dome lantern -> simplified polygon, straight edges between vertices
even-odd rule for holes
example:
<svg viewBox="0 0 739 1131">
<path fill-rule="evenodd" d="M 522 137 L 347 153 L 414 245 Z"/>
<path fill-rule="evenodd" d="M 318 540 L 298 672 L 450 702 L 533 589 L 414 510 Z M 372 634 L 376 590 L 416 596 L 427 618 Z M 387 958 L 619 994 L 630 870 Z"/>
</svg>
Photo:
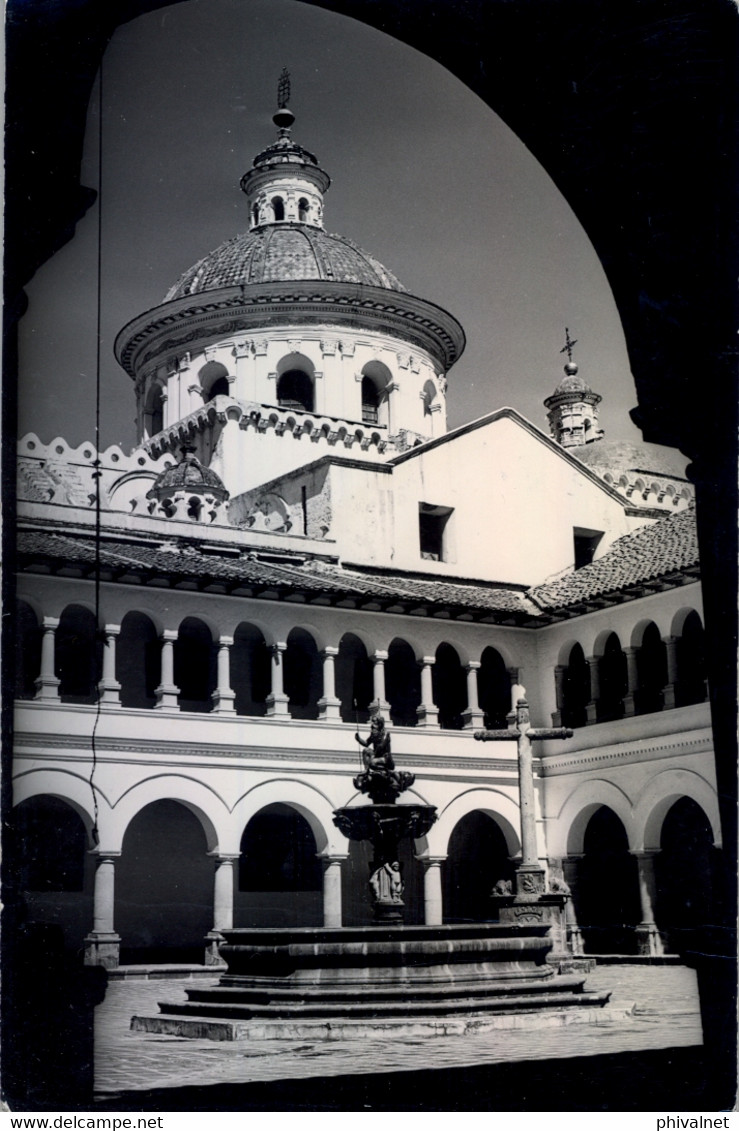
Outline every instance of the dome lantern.
<svg viewBox="0 0 739 1131">
<path fill-rule="evenodd" d="M 278 109 L 272 119 L 278 130 L 277 141 L 254 157 L 253 166 L 241 179 L 240 185 L 248 200 L 251 231 L 270 225 L 298 224 L 323 229 L 323 197 L 330 184 L 330 177 L 319 166 L 315 156 L 292 140 L 291 129 L 296 118 L 287 105 L 290 95 L 289 73 L 283 69 L 278 86 Z"/>
<path fill-rule="evenodd" d="M 598 420 L 598 406 L 603 398 L 594 392 L 579 374 L 579 366 L 573 361 L 572 353 L 576 340 L 571 339 L 567 327 L 565 345 L 560 352 L 567 353 L 568 360 L 564 367 L 565 375 L 553 392 L 543 403 L 547 409 L 551 437 L 564 448 L 579 447 L 602 439 L 604 434 Z"/>
</svg>

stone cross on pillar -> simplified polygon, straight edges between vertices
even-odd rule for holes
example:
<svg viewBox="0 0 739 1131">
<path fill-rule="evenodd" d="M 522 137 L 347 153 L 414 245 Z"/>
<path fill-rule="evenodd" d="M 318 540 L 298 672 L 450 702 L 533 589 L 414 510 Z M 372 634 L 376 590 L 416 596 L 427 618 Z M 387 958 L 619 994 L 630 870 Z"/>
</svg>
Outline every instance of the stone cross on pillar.
<svg viewBox="0 0 739 1131">
<path fill-rule="evenodd" d="M 518 752 L 518 770 L 521 824 L 522 861 L 516 873 L 516 894 L 534 896 L 545 890 L 545 874 L 539 863 L 536 830 L 532 741 L 547 739 L 563 739 L 573 736 L 573 730 L 564 727 L 546 728 L 533 728 L 530 724 L 529 704 L 524 697 L 519 697 L 509 727 L 505 730 L 484 730 L 475 732 L 474 739 L 481 741 L 516 741 Z M 525 695 L 525 688 L 520 688 L 521 693 Z"/>
</svg>

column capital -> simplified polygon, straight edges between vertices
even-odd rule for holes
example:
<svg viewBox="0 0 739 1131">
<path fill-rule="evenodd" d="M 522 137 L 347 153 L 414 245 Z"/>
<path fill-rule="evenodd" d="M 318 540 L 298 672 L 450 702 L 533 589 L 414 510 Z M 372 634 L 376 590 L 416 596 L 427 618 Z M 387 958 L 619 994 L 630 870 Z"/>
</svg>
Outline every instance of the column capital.
<svg viewBox="0 0 739 1131">
<path fill-rule="evenodd" d="M 433 855 L 429 854 L 427 855 L 421 854 L 423 855 L 416 855 L 415 859 L 427 867 L 435 866 L 439 866 L 445 862 L 448 858 L 448 855 Z"/>
<path fill-rule="evenodd" d="M 465 671 L 475 671 L 481 668 L 481 661 L 469 661 L 465 666 Z"/>
<path fill-rule="evenodd" d="M 97 846 L 94 848 L 89 850 L 88 854 L 100 862 L 104 860 L 109 861 L 113 861 L 122 855 L 122 850 L 106 850 Z"/>
<path fill-rule="evenodd" d="M 337 863 L 340 864 L 349 859 L 349 853 L 329 852 L 316 853 L 317 858 L 328 865 Z"/>
<path fill-rule="evenodd" d="M 639 849 L 629 849 L 629 854 L 633 856 L 638 860 L 643 860 L 652 859 L 661 853 L 661 848 L 641 848 Z"/>
<path fill-rule="evenodd" d="M 376 650 L 371 657 L 373 663 L 385 662 L 388 658 L 388 652 L 384 650 Z"/>
<path fill-rule="evenodd" d="M 110 624 L 106 623 L 103 627 L 103 633 L 107 636 L 117 636 L 120 634 L 121 628 L 120 624 Z"/>
<path fill-rule="evenodd" d="M 278 655 L 285 652 L 287 648 L 287 643 L 280 641 L 268 645 L 268 649 L 273 657 L 277 657 Z"/>
<path fill-rule="evenodd" d="M 231 647 L 234 642 L 234 637 L 227 635 L 220 635 L 218 638 L 217 643 L 219 647 Z"/>
<path fill-rule="evenodd" d="M 42 619 L 41 627 L 43 631 L 54 631 L 58 628 L 60 621 L 59 617 L 50 617 L 44 616 Z"/>
<path fill-rule="evenodd" d="M 330 656 L 336 657 L 339 652 L 339 648 L 336 646 L 327 646 L 322 649 L 321 655 L 325 657 Z"/>
<path fill-rule="evenodd" d="M 179 633 L 179 630 L 173 629 L 165 629 L 161 634 L 161 640 L 164 642 L 171 642 L 173 643 L 177 641 Z"/>
<path fill-rule="evenodd" d="M 661 637 L 662 641 L 667 645 L 675 644 L 679 638 L 673 635 L 669 634 Z"/>
<path fill-rule="evenodd" d="M 435 664 L 435 656 L 423 656 L 418 662 L 420 666 L 425 666 L 429 667 Z"/>
<path fill-rule="evenodd" d="M 241 858 L 241 853 L 227 853 L 216 850 L 212 850 L 206 854 L 217 863 L 237 862 Z"/>
</svg>

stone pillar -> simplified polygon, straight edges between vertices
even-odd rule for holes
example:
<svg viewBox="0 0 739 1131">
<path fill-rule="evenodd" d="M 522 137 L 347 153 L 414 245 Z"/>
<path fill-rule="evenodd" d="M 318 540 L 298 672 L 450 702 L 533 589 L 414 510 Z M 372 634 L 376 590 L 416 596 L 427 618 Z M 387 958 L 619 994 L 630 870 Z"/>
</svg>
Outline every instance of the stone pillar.
<svg viewBox="0 0 739 1131">
<path fill-rule="evenodd" d="M 441 870 L 441 865 L 448 858 L 445 856 L 424 856 L 416 858 L 424 865 L 424 924 L 429 925 L 439 925 L 443 923 L 443 904 Z"/>
<path fill-rule="evenodd" d="M 623 699 L 624 717 L 635 715 L 635 693 L 638 688 L 637 655 L 636 650 L 631 647 L 623 648 L 623 652 L 626 658 L 627 672 L 627 692 Z"/>
<path fill-rule="evenodd" d="M 667 683 L 663 691 L 663 701 L 664 709 L 670 709 L 675 707 L 676 703 L 677 665 L 676 637 L 668 635 L 662 638 L 666 648 L 667 676 Z"/>
<path fill-rule="evenodd" d="M 319 718 L 323 720 L 340 720 L 341 716 L 340 710 L 341 702 L 335 695 L 335 658 L 340 650 L 334 646 L 328 646 L 322 651 L 323 663 L 323 696 L 318 700 Z"/>
<path fill-rule="evenodd" d="M 656 885 L 654 871 L 654 859 L 657 850 L 632 851 L 637 861 L 639 889 L 641 908 L 641 921 L 636 928 L 639 955 L 658 956 L 664 954 L 664 948 L 660 934 L 654 920 L 654 906 L 656 894 Z"/>
<path fill-rule="evenodd" d="M 120 693 L 121 685 L 116 679 L 116 641 L 120 631 L 120 625 L 106 625 L 104 631 L 103 666 L 102 677 L 98 684 L 100 702 L 109 707 L 120 707 Z"/>
<path fill-rule="evenodd" d="M 42 623 L 41 659 L 39 676 L 35 682 L 36 691 L 35 698 L 39 700 L 58 700 L 60 680 L 55 676 L 55 633 L 60 621 L 56 618 L 44 617 Z"/>
<path fill-rule="evenodd" d="M 421 661 L 421 705 L 417 708 L 418 726 L 426 728 L 433 727 L 438 729 L 438 710 L 433 700 L 432 667 L 435 662 L 435 657 L 424 656 Z"/>
<path fill-rule="evenodd" d="M 562 711 L 564 704 L 564 693 L 565 679 L 567 668 L 562 665 L 556 665 L 554 671 L 556 709 L 551 713 L 552 726 L 558 727 L 562 725 Z"/>
<path fill-rule="evenodd" d="M 591 656 L 587 658 L 590 680 L 590 699 L 586 706 L 586 719 L 588 724 L 597 722 L 597 707 L 600 694 L 599 669 L 599 657 Z"/>
<path fill-rule="evenodd" d="M 348 858 L 348 854 L 328 854 L 319 856 L 323 864 L 323 926 L 337 928 L 342 927 L 342 862 Z"/>
<path fill-rule="evenodd" d="M 233 638 L 228 636 L 220 636 L 218 641 L 217 664 L 217 686 L 211 697 L 214 713 L 222 715 L 235 715 L 235 694 L 231 687 L 230 680 L 230 649 L 233 643 Z"/>
<path fill-rule="evenodd" d="M 213 909 L 213 927 L 206 937 L 205 965 L 223 965 L 219 952 L 219 946 L 223 939 L 222 931 L 233 928 L 234 880 L 234 863 L 239 860 L 239 855 L 222 854 L 217 852 L 212 854 L 215 862 Z"/>
<path fill-rule="evenodd" d="M 179 690 L 174 683 L 174 644 L 179 634 L 173 630 L 165 630 L 161 637 L 161 672 L 160 685 L 155 689 L 156 703 L 155 709 L 164 709 L 177 710 Z"/>
<path fill-rule="evenodd" d="M 94 881 L 93 912 L 93 929 L 84 941 L 84 964 L 89 965 L 98 965 L 110 969 L 119 966 L 120 937 L 114 930 L 115 860 L 120 856 L 120 852 L 97 851 L 97 865 Z"/>
<path fill-rule="evenodd" d="M 370 715 L 389 715 L 390 705 L 386 698 L 385 673 L 385 662 L 388 657 L 388 652 L 378 650 L 372 655 L 373 671 L 373 685 L 374 697 L 370 707 Z"/>
<path fill-rule="evenodd" d="M 278 642 L 270 647 L 272 659 L 271 672 L 271 685 L 272 689 L 266 700 L 267 706 L 267 717 L 289 717 L 288 698 L 284 693 L 283 673 L 284 667 L 284 656 L 287 646 L 285 642 Z"/>
<path fill-rule="evenodd" d="M 462 716 L 464 729 L 476 729 L 484 726 L 484 716 L 479 706 L 478 689 L 478 672 L 480 668 L 480 662 L 472 661 L 466 665 L 467 689 L 467 707 Z"/>
</svg>

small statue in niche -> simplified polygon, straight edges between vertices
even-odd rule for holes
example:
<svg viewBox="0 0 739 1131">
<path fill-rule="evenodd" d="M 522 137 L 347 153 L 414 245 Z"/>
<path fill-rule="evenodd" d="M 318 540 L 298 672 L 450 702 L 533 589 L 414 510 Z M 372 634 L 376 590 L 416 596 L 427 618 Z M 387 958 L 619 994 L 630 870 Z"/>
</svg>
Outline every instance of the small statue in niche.
<svg viewBox="0 0 739 1131">
<path fill-rule="evenodd" d="M 355 739 L 363 749 L 362 756 L 364 771 L 354 779 L 355 788 L 364 793 L 368 793 L 374 804 L 394 803 L 398 795 L 412 785 L 416 775 L 396 770 L 391 751 L 390 737 L 385 728 L 385 721 L 379 714 L 372 719 L 369 739 L 365 740 L 356 732 Z"/>
<path fill-rule="evenodd" d="M 369 883 L 376 901 L 386 903 L 402 903 L 403 884 L 401 877 L 399 863 L 395 861 L 383 863 L 371 876 Z"/>
</svg>

